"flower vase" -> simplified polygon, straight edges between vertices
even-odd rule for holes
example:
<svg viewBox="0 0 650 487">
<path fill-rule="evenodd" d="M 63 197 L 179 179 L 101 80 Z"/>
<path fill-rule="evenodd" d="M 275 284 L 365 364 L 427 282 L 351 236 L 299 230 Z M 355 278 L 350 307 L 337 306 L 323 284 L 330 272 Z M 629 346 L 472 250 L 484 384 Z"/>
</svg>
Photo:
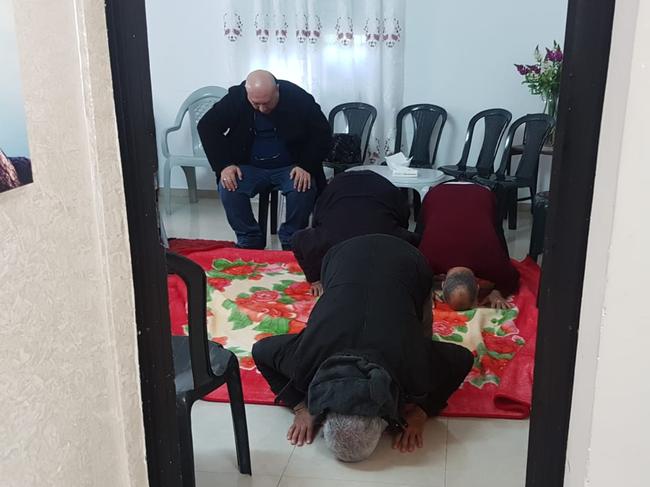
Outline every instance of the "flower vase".
<svg viewBox="0 0 650 487">
<path fill-rule="evenodd" d="M 543 97 L 545 103 L 543 112 L 553 118 L 555 122 L 557 121 L 556 114 L 557 111 L 558 97 L 556 96 Z M 555 142 L 556 129 L 555 125 L 551 130 L 545 145 L 553 146 Z"/>
</svg>

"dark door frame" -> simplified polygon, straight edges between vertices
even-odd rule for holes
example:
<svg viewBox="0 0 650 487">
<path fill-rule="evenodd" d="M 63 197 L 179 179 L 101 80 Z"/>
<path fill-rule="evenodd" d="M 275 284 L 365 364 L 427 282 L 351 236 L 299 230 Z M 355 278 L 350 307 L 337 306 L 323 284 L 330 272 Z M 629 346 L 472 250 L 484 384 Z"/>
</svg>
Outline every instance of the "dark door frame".
<svg viewBox="0 0 650 487">
<path fill-rule="evenodd" d="M 557 126 L 558 130 L 551 179 L 551 199 L 546 236 L 546 250 L 540 290 L 540 307 L 533 403 L 529 440 L 526 487 L 561 487 L 563 482 L 587 241 L 603 103 L 607 74 L 615 0 L 568 0 L 565 45 L 565 59 Z M 106 12 L 118 130 L 123 170 L 134 279 L 140 369 L 149 481 L 152 487 L 180 486 L 180 479 L 169 318 L 167 313 L 166 272 L 163 250 L 159 238 L 156 177 L 158 170 L 147 39 L 145 0 L 106 0 Z"/>
</svg>

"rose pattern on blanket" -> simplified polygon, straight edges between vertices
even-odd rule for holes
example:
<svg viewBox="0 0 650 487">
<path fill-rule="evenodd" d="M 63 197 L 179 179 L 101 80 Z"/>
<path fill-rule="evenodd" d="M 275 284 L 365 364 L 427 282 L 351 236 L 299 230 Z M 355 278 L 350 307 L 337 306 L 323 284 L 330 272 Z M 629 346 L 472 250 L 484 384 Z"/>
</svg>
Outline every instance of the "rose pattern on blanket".
<svg viewBox="0 0 650 487">
<path fill-rule="evenodd" d="M 291 262 L 268 263 L 220 258 L 213 261 L 211 269 L 206 272 L 208 289 L 208 337 L 236 354 L 243 370 L 256 370 L 251 355 L 252 345 L 257 341 L 272 335 L 299 333 L 306 325 L 310 313 L 316 301 L 310 293 L 310 287 L 297 263 Z M 455 311 L 436 298 L 434 309 L 433 340 L 449 342 L 464 346 L 474 352 L 474 366 L 464 383 L 480 389 L 487 384 L 498 385 L 504 370 L 515 355 L 525 344 L 514 321 L 518 314 L 517 309 L 497 310 L 482 308 L 461 312 Z M 184 325 L 183 330 L 187 335 L 187 329 Z"/>
<path fill-rule="evenodd" d="M 315 299 L 310 293 L 310 285 L 306 282 L 301 268 L 294 262 L 264 263 L 240 260 L 216 259 L 206 273 L 208 288 L 208 337 L 212 340 L 218 342 L 237 355 L 242 369 L 254 371 L 255 365 L 251 356 L 252 345 L 257 341 L 272 335 L 299 333 L 305 326 L 310 313 L 315 303 Z"/>
<path fill-rule="evenodd" d="M 515 355 L 525 344 L 525 340 L 519 335 L 519 331 L 514 321 L 518 314 L 518 309 L 496 310 L 482 308 L 461 312 L 454 311 L 443 302 L 436 300 L 434 311 L 433 340 L 462 344 L 474 353 L 474 365 L 464 382 L 480 388 L 487 384 L 499 385 L 504 370 Z M 470 337 L 472 330 L 480 330 L 480 337 Z"/>
</svg>

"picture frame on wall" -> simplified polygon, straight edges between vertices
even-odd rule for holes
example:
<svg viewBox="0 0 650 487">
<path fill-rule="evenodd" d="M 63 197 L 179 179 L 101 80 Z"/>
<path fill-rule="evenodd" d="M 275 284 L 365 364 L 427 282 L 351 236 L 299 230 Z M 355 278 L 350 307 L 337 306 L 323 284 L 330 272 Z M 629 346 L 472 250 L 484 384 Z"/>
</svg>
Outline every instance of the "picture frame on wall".
<svg viewBox="0 0 650 487">
<path fill-rule="evenodd" d="M 33 182 L 32 167 L 29 150 L 24 103 L 20 74 L 19 57 L 17 43 L 12 0 L 0 0 L 0 171 L 0 193 L 5 192 L 29 184 Z"/>
</svg>

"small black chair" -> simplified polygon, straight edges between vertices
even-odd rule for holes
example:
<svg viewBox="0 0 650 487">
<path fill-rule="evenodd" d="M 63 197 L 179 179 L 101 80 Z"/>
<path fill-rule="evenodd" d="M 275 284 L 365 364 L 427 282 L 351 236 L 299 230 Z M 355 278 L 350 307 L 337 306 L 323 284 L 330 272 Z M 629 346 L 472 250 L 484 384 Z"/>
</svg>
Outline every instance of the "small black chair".
<svg viewBox="0 0 650 487">
<path fill-rule="evenodd" d="M 195 479 L 191 419 L 191 409 L 194 402 L 222 385 L 227 383 L 233 421 L 238 466 L 241 473 L 251 475 L 251 467 L 247 427 L 238 360 L 233 353 L 225 349 L 219 344 L 208 340 L 206 324 L 206 279 L 204 271 L 199 265 L 180 255 L 167 251 L 166 256 L 168 274 L 176 274 L 183 280 L 187 288 L 189 336 L 172 336 L 172 343 L 176 393 L 176 412 L 180 446 L 183 487 L 195 487 Z"/>
<path fill-rule="evenodd" d="M 409 167 L 424 168 L 433 168 L 442 132 L 447 119 L 447 113 L 445 109 L 439 106 L 431 104 L 414 104 L 401 108 L 396 117 L 396 138 L 394 148 L 394 153 L 401 152 L 405 141 L 405 120 L 411 119 L 413 126 L 413 132 L 410 142 L 407 157 L 412 157 Z M 414 218 L 417 219 L 421 203 L 418 192 L 412 191 L 413 197 L 413 208 Z M 404 190 L 407 195 L 412 190 Z"/>
<path fill-rule="evenodd" d="M 490 173 L 494 171 L 494 164 L 501 140 L 512 118 L 512 114 L 508 110 L 496 108 L 482 111 L 474 115 L 469 122 L 462 154 L 459 163 L 455 165 L 442 166 L 438 168 L 443 173 L 461 180 L 465 180 L 470 179 L 476 175 L 479 169 L 483 175 L 489 170 Z M 475 165 L 468 167 L 467 165 L 474 132 L 476 124 L 483 119 L 484 122 L 484 134 L 480 152 Z"/>
<path fill-rule="evenodd" d="M 335 123 L 337 115 L 341 114 L 344 118 L 347 131 L 345 133 L 358 136 L 360 140 L 360 150 L 361 160 L 356 163 L 341 163 L 334 161 L 328 161 L 323 164 L 327 167 L 331 167 L 337 173 L 342 172 L 351 167 L 362 165 L 366 157 L 371 133 L 373 127 L 377 116 L 377 111 L 374 106 L 360 102 L 354 102 L 336 105 L 330 112 L 328 116 L 329 123 L 333 132 L 335 129 Z"/>
<path fill-rule="evenodd" d="M 447 113 L 445 109 L 439 106 L 430 104 L 414 104 L 402 108 L 398 113 L 396 119 L 396 137 L 394 149 L 395 153 L 401 152 L 404 141 L 404 122 L 409 116 L 413 123 L 413 134 L 410 143 L 410 148 L 407 157 L 412 157 L 410 167 L 433 168 L 442 132 L 447 119 Z"/>
<path fill-rule="evenodd" d="M 534 197 L 537 191 L 537 186 L 539 159 L 545 143 L 551 132 L 555 123 L 554 119 L 546 114 L 527 114 L 513 122 L 509 129 L 500 165 L 496 173 L 490 174 L 485 170 L 477 169 L 477 175 L 472 178 L 477 182 L 485 184 L 489 182 L 498 184 L 506 192 L 508 201 L 508 221 L 510 229 L 516 229 L 517 217 L 518 188 L 528 188 L 534 205 Z M 516 132 L 520 127 L 524 128 L 523 144 L 517 152 L 522 154 L 514 175 L 509 174 L 513 152 L 513 143 Z"/>
</svg>

